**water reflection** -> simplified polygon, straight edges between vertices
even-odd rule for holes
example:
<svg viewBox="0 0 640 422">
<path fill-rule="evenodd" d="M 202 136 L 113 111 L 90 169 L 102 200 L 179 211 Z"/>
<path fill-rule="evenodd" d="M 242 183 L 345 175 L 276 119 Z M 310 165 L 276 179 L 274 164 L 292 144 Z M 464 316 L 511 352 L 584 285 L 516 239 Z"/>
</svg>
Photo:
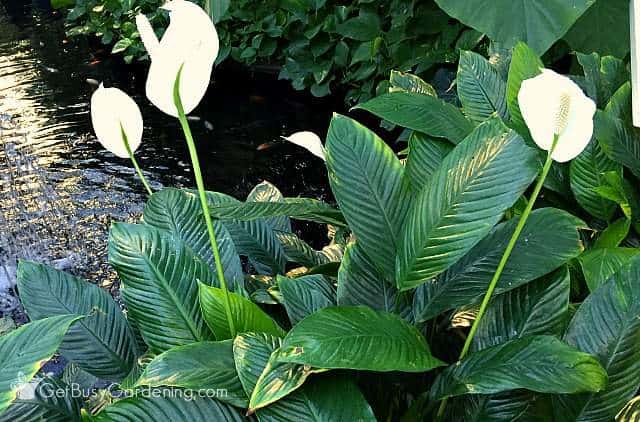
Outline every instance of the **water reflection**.
<svg viewBox="0 0 640 422">
<path fill-rule="evenodd" d="M 178 124 L 150 106 L 142 92 L 144 81 L 143 69 L 124 66 L 106 54 L 96 56 L 80 41 L 66 39 L 60 20 L 34 14 L 25 6 L 26 14 L 10 14 L 0 1 L 0 201 L 0 224 L 4 227 L 0 244 L 0 263 L 11 269 L 16 257 L 27 257 L 72 266 L 75 271 L 106 286 L 114 279 L 105 264 L 106 232 L 112 220 L 132 220 L 141 212 L 145 193 L 128 162 L 117 158 L 100 148 L 92 135 L 89 120 L 89 100 L 93 87 L 86 79 L 105 81 L 130 93 L 141 106 L 145 120 L 144 142 L 138 153 L 140 162 L 154 188 L 168 185 L 188 186 L 192 184 L 187 153 Z M 331 110 L 327 104 L 315 104 L 288 91 L 286 83 L 250 80 L 243 75 L 219 71 L 207 98 L 194 113 L 192 124 L 203 162 L 207 187 L 241 197 L 245 196 L 254 185 L 265 179 L 278 185 L 286 196 L 305 195 L 327 200 L 326 174 L 322 161 L 291 145 L 273 141 L 294 131 L 308 129 L 324 134 Z M 0 290 L 3 278 L 0 270 Z M 268 148 L 257 148 L 266 143 Z"/>
</svg>

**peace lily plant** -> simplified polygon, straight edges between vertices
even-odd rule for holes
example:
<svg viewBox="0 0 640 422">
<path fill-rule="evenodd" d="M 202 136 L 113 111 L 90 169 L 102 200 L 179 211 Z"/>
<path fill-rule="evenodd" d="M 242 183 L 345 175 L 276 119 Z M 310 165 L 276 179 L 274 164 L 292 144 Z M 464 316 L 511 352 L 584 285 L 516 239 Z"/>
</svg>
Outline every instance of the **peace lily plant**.
<svg viewBox="0 0 640 422">
<path fill-rule="evenodd" d="M 192 159 L 198 191 L 168 188 L 151 193 L 139 224 L 113 223 L 109 237 L 109 261 L 122 281 L 120 295 L 127 311 L 99 286 L 40 264 L 21 261 L 18 272 L 19 295 L 31 322 L 0 338 L 0 420 L 217 420 L 302 421 L 447 420 L 554 420 L 629 421 L 639 405 L 640 371 L 640 251 L 634 246 L 640 237 L 640 202 L 634 182 L 640 177 L 639 136 L 631 127 L 629 76 L 622 60 L 576 54 L 582 72 L 569 78 L 545 69 L 538 55 L 522 42 L 513 47 L 507 63 L 462 50 L 455 86 L 461 108 L 440 98 L 431 85 L 412 74 L 393 72 L 388 91 L 356 107 L 398 127 L 408 147 L 398 154 L 372 130 L 347 116 L 334 114 L 325 141 L 311 131 L 298 132 L 284 138 L 324 160 L 329 184 L 338 207 L 310 198 L 287 198 L 270 182 L 259 183 L 245 199 L 205 190 L 187 116 L 203 98 L 219 46 L 214 27 L 192 3 L 175 0 L 165 6 L 172 20 L 162 39 L 157 39 L 144 15 L 136 20 L 151 60 L 146 95 L 159 109 L 180 120 Z M 98 141 L 117 156 L 131 158 L 140 178 L 144 177 L 133 156 L 143 137 L 142 118 L 135 102 L 120 90 L 101 86 L 92 97 L 92 118 Z M 88 380 L 116 383 L 127 397 L 117 396 L 111 387 L 91 400 L 49 400 L 48 393 Z M 32 379 L 41 365 L 57 352 L 71 363 L 62 378 Z M 319 226 L 327 233 L 327 246 L 316 250 L 296 233 L 296 220 Z"/>
</svg>

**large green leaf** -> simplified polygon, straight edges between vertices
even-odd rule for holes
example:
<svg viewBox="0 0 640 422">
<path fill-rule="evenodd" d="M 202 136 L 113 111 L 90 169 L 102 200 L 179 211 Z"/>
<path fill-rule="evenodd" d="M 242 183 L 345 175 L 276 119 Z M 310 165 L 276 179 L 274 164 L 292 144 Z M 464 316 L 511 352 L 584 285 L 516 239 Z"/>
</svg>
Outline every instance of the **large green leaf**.
<svg viewBox="0 0 640 422">
<path fill-rule="evenodd" d="M 512 57 L 509 69 L 507 87 L 507 100 L 508 110 L 514 127 L 522 136 L 529 136 L 529 132 L 520 110 L 518 100 L 518 95 L 523 81 L 534 77 L 540 74 L 544 65 L 536 53 L 529 48 L 525 43 L 519 42 L 513 50 Z"/>
<path fill-rule="evenodd" d="M 557 40 L 561 38 L 590 6 L 594 4 L 595 0 L 575 0 L 568 2 L 564 0 L 436 0 L 437 4 L 448 14 L 463 23 L 487 35 L 493 40 L 501 43 L 508 47 L 512 47 L 519 41 L 523 41 L 530 45 L 539 55 L 545 53 Z"/>
<path fill-rule="evenodd" d="M 248 299 L 233 292 L 228 292 L 231 311 L 231 316 L 234 320 L 234 326 L 237 333 L 250 332 L 263 332 L 279 336 L 285 334 L 279 325 L 257 305 Z M 204 319 L 215 335 L 217 340 L 222 340 L 231 338 L 227 316 L 224 305 L 225 301 L 223 289 L 208 286 L 199 282 L 199 299 Z"/>
<path fill-rule="evenodd" d="M 578 20 L 564 37 L 574 51 L 595 52 L 605 55 L 611 55 L 623 58 L 629 53 L 630 45 L 629 0 L 597 0 Z"/>
<path fill-rule="evenodd" d="M 431 176 L 438 168 L 444 159 L 453 150 L 453 146 L 450 142 L 440 139 L 432 138 L 419 132 L 413 132 L 409 140 L 409 152 L 405 166 L 405 173 L 414 191 L 418 192 L 428 184 Z"/>
<path fill-rule="evenodd" d="M 494 297 L 479 325 L 472 344 L 472 350 L 480 350 L 503 343 L 507 341 L 531 335 L 561 335 L 566 325 L 569 301 L 570 285 L 569 270 L 563 267 L 550 275 L 524 285 L 516 289 Z"/>
<path fill-rule="evenodd" d="M 348 117 L 335 115 L 331 121 L 326 146 L 326 160 L 331 188 L 351 229 L 358 239 L 363 249 L 385 274 L 393 274 L 396 253 L 401 241 L 400 234 L 409 206 L 408 194 L 409 186 L 403 175 L 404 171 L 402 165 L 394 153 L 375 133 Z"/>
<path fill-rule="evenodd" d="M 170 421 L 174 422 L 183 421 L 214 421 L 237 422 L 246 421 L 241 411 L 212 398 L 186 395 L 182 398 L 177 391 L 176 396 L 162 397 L 146 397 L 142 395 L 118 401 L 108 406 L 91 420 L 98 422 L 149 422 Z"/>
<path fill-rule="evenodd" d="M 88 316 L 70 327 L 59 349 L 63 356 L 85 370 L 101 378 L 118 382 L 130 373 L 135 363 L 138 352 L 133 334 L 129 325 L 119 307 L 107 292 L 83 280 L 44 265 L 22 261 L 19 266 L 17 279 L 21 300 L 31 320 L 38 320 L 53 316 L 75 314 Z"/>
<path fill-rule="evenodd" d="M 0 416 L 18 396 L 19 390 L 29 382 L 41 367 L 56 351 L 63 340 L 65 334 L 73 322 L 80 318 L 75 315 L 60 315 L 28 323 L 13 331 L 0 337 Z"/>
<path fill-rule="evenodd" d="M 621 119 L 614 117 L 609 113 L 597 111 L 595 121 L 595 134 L 600 146 L 606 155 L 612 160 L 629 168 L 636 176 L 640 177 L 640 129 L 634 128 L 627 124 Z"/>
<path fill-rule="evenodd" d="M 283 341 L 279 357 L 279 361 L 297 363 L 319 368 L 336 369 L 340 368 L 379 371 L 424 372 L 441 365 L 440 361 L 432 356 L 424 338 L 417 329 L 396 315 L 373 310 L 362 306 L 356 307 L 336 307 L 324 308 L 301 321 L 289 332 Z"/>
<path fill-rule="evenodd" d="M 240 221 L 247 221 L 264 218 L 269 218 L 281 216 L 288 216 L 294 219 L 319 223 L 332 224 L 338 226 L 345 226 L 346 223 L 340 211 L 323 202 L 314 199 L 302 198 L 285 198 L 283 202 L 240 202 L 221 204 L 213 206 L 210 211 L 213 217 L 225 220 L 228 219 L 234 219 Z"/>
<path fill-rule="evenodd" d="M 617 208 L 617 204 L 604 198 L 596 193 L 594 189 L 601 186 L 605 185 L 603 173 L 613 171 L 622 172 L 622 167 L 607 157 L 601 149 L 600 145 L 593 139 L 584 151 L 577 157 L 571 161 L 570 168 L 570 176 L 571 188 L 577 201 L 582 207 L 592 215 L 603 220 L 609 220 Z"/>
<path fill-rule="evenodd" d="M 31 422 L 36 421 L 59 422 L 77 422 L 81 421 L 81 411 L 82 403 L 79 398 L 73 396 L 73 392 L 72 387 L 59 380 L 47 377 L 42 379 L 28 388 L 33 388 L 32 393 L 29 397 L 17 398 L 13 403 L 4 413 L 0 415 L 0 422 Z"/>
<path fill-rule="evenodd" d="M 536 152 L 526 146 L 516 133 L 508 129 L 497 119 L 491 119 L 481 125 L 446 157 L 438 170 L 432 176 L 429 185 L 420 192 L 413 203 L 402 232 L 402 240 L 397 262 L 396 283 L 400 289 L 414 288 L 441 273 L 457 261 L 490 232 L 491 228 L 500 220 L 505 210 L 511 207 L 532 181 L 537 173 Z"/>
<path fill-rule="evenodd" d="M 278 276 L 278 285 L 284 300 L 284 305 L 292 325 L 294 325 L 307 316 L 323 308 L 336 305 L 336 292 L 330 281 L 321 275 L 310 275 L 299 277 L 294 279 L 280 276 Z"/>
<path fill-rule="evenodd" d="M 198 300 L 198 280 L 208 283 L 213 282 L 216 278 L 209 266 L 194 255 L 192 251 L 180 243 L 176 243 L 171 236 L 149 226 L 116 223 L 111 227 L 109 243 L 109 261 L 117 271 L 122 281 L 121 294 L 127 306 L 129 317 L 136 322 L 147 345 L 155 352 L 162 352 L 173 347 L 210 339 L 211 335 L 201 315 Z"/>
<path fill-rule="evenodd" d="M 483 122 L 493 115 L 496 114 L 504 120 L 508 120 L 508 114 L 506 100 L 506 82 L 502 80 L 496 69 L 486 59 L 477 53 L 466 51 L 461 52 L 456 82 L 458 95 L 462 104 L 462 109 L 469 118 L 477 122 Z"/>
<path fill-rule="evenodd" d="M 176 242 L 181 242 L 211 267 L 215 267 L 215 260 L 199 200 L 192 192 L 171 188 L 167 188 L 153 194 L 146 204 L 144 212 L 144 223 L 170 233 Z M 243 279 L 242 267 L 233 241 L 228 231 L 221 222 L 214 221 L 214 230 L 226 281 L 232 286 L 237 282 L 242 283 Z"/>
<path fill-rule="evenodd" d="M 147 365 L 137 381 L 135 386 L 145 386 L 156 387 L 165 386 L 197 390 L 225 391 L 215 397 L 219 400 L 240 407 L 247 407 L 248 401 L 236 372 L 231 339 L 220 342 L 201 342 L 173 348 L 157 356 Z"/>
<path fill-rule="evenodd" d="M 248 195 L 246 201 L 249 202 L 276 203 L 284 203 L 285 199 L 280 191 L 274 185 L 267 181 L 264 181 L 257 185 L 256 185 Z M 290 218 L 285 215 L 271 217 L 263 219 L 275 230 L 286 232 L 292 232 Z"/>
<path fill-rule="evenodd" d="M 511 254 L 496 288 L 495 295 L 509 291 L 551 272 L 580 254 L 583 249 L 578 229 L 585 226 L 583 222 L 564 211 L 552 208 L 543 208 L 532 212 Z M 518 219 L 513 219 L 496 227 L 491 234 L 486 237 L 435 282 L 425 284 L 417 290 L 414 299 L 414 309 L 417 321 L 426 321 L 447 310 L 478 302 L 483 296 L 517 224 Z"/>
<path fill-rule="evenodd" d="M 609 381 L 605 389 L 598 393 L 580 396 L 560 397 L 559 402 L 562 416 L 559 420 L 584 421 L 610 421 L 635 394 L 640 386 L 640 378 L 637 374 L 640 370 L 640 259 L 636 258 L 627 266 L 619 271 L 606 283 L 593 292 L 581 305 L 568 327 L 565 338 L 568 343 L 585 352 L 596 356 L 608 373 Z"/>
<path fill-rule="evenodd" d="M 572 348 L 555 337 L 549 336 L 528 336 L 485 349 L 470 355 L 459 363 L 447 367 L 436 379 L 431 391 L 432 398 L 438 399 L 470 393 L 477 394 L 488 394 L 523 388 L 528 390 L 545 393 L 572 393 L 603 390 L 607 381 L 607 374 L 595 357 Z"/>
<path fill-rule="evenodd" d="M 341 378 L 329 376 L 325 379 L 316 379 L 312 380 L 282 399 L 264 408 L 256 410 L 256 414 L 261 422 L 286 422 L 298 420 L 323 422 L 328 421 L 375 421 L 371 409 L 353 383 Z M 234 338 L 234 353 L 238 374 L 248 395 L 252 393 L 271 356 L 281 345 L 280 339 L 263 333 L 246 333 Z M 334 399 L 339 396 L 341 400 Z"/>
<path fill-rule="evenodd" d="M 418 93 L 400 92 L 392 92 L 375 98 L 357 106 L 357 108 L 364 109 L 377 116 L 394 124 L 421 132 L 434 137 L 445 138 L 456 144 L 462 141 L 473 129 L 473 124 L 467 120 L 458 108 L 435 97 Z"/>
<path fill-rule="evenodd" d="M 286 262 L 286 257 L 283 249 L 276 236 L 272 227 L 264 218 L 278 216 L 283 214 L 263 216 L 259 218 L 250 218 L 245 221 L 234 219 L 225 222 L 225 226 L 230 233 L 239 254 L 248 257 L 261 273 L 275 274 L 283 272 Z M 239 206 L 241 202 L 227 195 L 217 192 L 207 192 L 207 198 L 213 209 L 220 206 L 228 205 Z M 278 202 L 256 202 L 252 204 L 265 204 L 269 207 L 283 205 Z"/>
<path fill-rule="evenodd" d="M 364 305 L 377 310 L 392 312 L 396 309 L 397 288 L 377 270 L 375 266 L 362 250 L 357 241 L 348 245 L 338 273 L 337 301 L 339 305 Z"/>
<path fill-rule="evenodd" d="M 591 249 L 582 254 L 579 259 L 587 285 L 590 291 L 594 291 L 608 280 L 611 276 L 630 262 L 634 258 L 640 255 L 640 250 L 636 248 L 600 248 L 596 249 Z"/>
</svg>

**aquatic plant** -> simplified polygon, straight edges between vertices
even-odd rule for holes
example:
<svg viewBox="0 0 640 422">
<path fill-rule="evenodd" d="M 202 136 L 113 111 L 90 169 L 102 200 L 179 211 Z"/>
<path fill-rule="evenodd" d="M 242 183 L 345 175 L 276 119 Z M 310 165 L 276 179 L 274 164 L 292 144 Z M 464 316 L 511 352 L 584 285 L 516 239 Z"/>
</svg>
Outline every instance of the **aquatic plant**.
<svg viewBox="0 0 640 422">
<path fill-rule="evenodd" d="M 508 60 L 461 51 L 456 86 L 461 107 L 438 98 L 435 89 L 417 76 L 393 72 L 388 91 L 356 107 L 384 119 L 384 127 L 394 127 L 408 146 L 402 159 L 375 132 L 347 116 L 334 114 L 323 148 L 312 133 L 293 134 L 289 140 L 323 156 L 337 207 L 309 198 L 286 198 L 270 183 L 259 184 L 244 201 L 204 188 L 181 97 L 186 65 L 199 34 L 191 33 L 175 63 L 167 63 L 161 98 L 172 88 L 174 107 L 162 102 L 166 113 L 180 118 L 191 153 L 198 190 L 163 189 L 150 195 L 140 224 L 115 223 L 110 230 L 109 261 L 121 279 L 121 296 L 126 312 L 104 291 L 90 283 L 40 264 L 21 261 L 18 271 L 19 296 L 32 322 L 0 339 L 0 418 L 18 420 L 32 417 L 107 420 L 323 420 L 513 420 L 519 418 L 607 421 L 633 414 L 640 381 L 640 288 L 638 191 L 631 182 L 640 175 L 639 132 L 631 126 L 630 87 L 624 62 L 610 57 L 576 55 L 584 75 L 572 75 L 586 93 L 569 79 L 546 70 L 537 53 L 522 42 L 515 45 Z M 58 350 L 78 372 L 115 383 L 88 404 L 68 393 L 54 401 L 50 391 L 70 391 L 77 378 L 32 380 L 40 364 Z M 294 232 L 291 220 L 326 225 L 330 244 L 321 250 L 314 249 Z M 159 51 L 168 34 L 156 42 L 148 37 L 150 49 Z M 194 63 L 209 71 L 211 58 Z"/>
</svg>

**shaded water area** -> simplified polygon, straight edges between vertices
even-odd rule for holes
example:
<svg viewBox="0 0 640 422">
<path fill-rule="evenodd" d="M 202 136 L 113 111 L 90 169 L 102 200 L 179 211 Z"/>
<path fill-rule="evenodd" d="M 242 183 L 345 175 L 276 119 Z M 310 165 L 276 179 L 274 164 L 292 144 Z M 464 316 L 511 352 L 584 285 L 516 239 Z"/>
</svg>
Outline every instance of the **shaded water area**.
<svg viewBox="0 0 640 422">
<path fill-rule="evenodd" d="M 133 221 L 140 216 L 146 195 L 127 160 L 122 160 L 103 150 L 95 140 L 90 126 L 89 102 L 94 86 L 86 80 L 105 81 L 107 86 L 116 86 L 131 94 L 141 107 L 145 122 L 144 141 L 136 156 L 155 190 L 165 186 L 192 186 L 192 179 L 187 150 L 177 121 L 155 110 L 144 96 L 144 66 L 128 66 L 82 41 L 65 38 L 62 19 L 32 9 L 31 4 L 21 4 L 20 0 L 10 0 L 0 4 L 0 315 L 10 314 L 21 320 L 12 289 L 7 289 L 15 277 L 16 260 L 22 258 L 46 262 L 85 277 L 105 287 L 113 286 L 114 276 L 106 263 L 108 228 L 112 221 Z M 223 70 L 218 71 L 206 99 L 192 115 L 192 126 L 198 145 L 207 187 L 242 199 L 258 183 L 267 179 L 280 188 L 285 196 L 304 196 L 330 200 L 325 168 L 321 161 L 295 146 L 278 141 L 279 137 L 300 130 L 315 130 L 323 136 L 332 111 L 330 104 L 292 93 L 285 82 L 276 82 L 275 77 L 251 78 L 243 72 Z"/>
</svg>

